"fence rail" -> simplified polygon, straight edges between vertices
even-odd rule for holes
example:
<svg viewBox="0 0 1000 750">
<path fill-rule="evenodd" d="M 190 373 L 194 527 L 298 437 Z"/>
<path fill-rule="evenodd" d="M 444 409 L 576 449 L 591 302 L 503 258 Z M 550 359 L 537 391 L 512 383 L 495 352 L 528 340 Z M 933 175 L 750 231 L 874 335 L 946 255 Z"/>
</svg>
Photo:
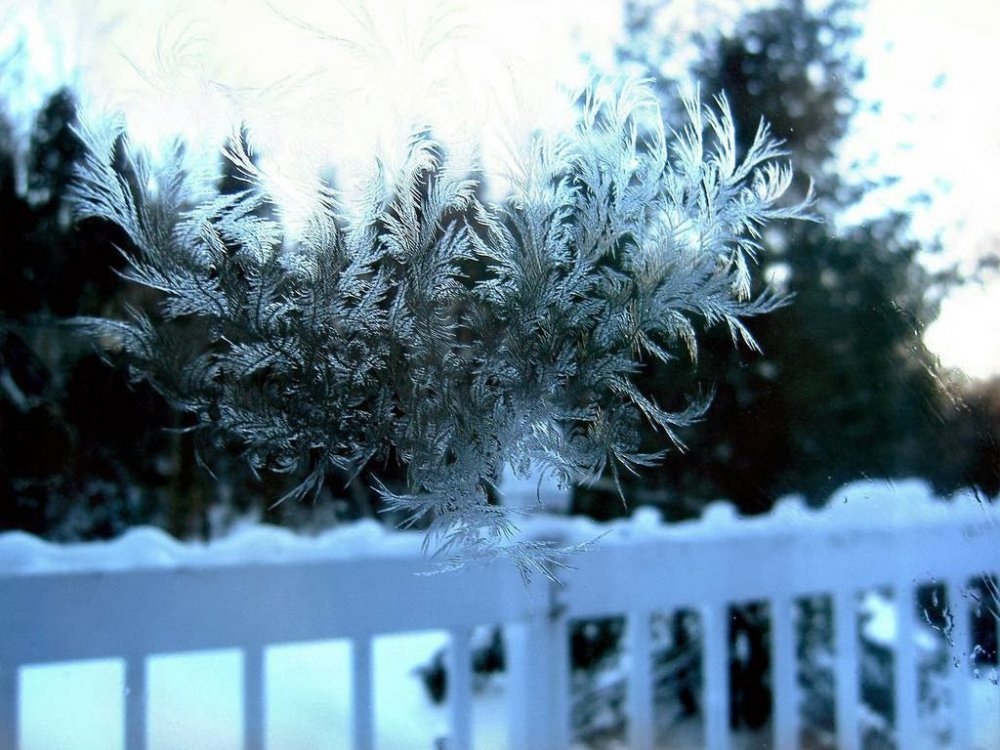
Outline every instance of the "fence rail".
<svg viewBox="0 0 1000 750">
<path fill-rule="evenodd" d="M 353 741 L 355 750 L 374 749 L 372 639 L 381 634 L 440 629 L 450 632 L 450 750 L 472 748 L 470 634 L 475 626 L 497 623 L 505 627 L 510 708 L 510 747 L 520 750 L 560 750 L 571 745 L 568 623 L 573 620 L 603 616 L 626 617 L 628 748 L 646 750 L 655 747 L 650 624 L 653 614 L 689 608 L 701 615 L 704 738 L 710 750 L 729 748 L 729 617 L 732 604 L 766 600 L 771 617 L 774 748 L 795 748 L 799 739 L 793 606 L 798 597 L 830 596 L 834 606 L 836 747 L 848 750 L 859 747 L 859 660 L 857 596 L 878 587 L 892 589 L 897 623 L 893 669 L 896 733 L 902 747 L 917 731 L 916 589 L 932 581 L 944 584 L 953 620 L 953 747 L 968 748 L 972 721 L 966 677 L 972 651 L 969 601 L 964 595 L 971 579 L 1000 572 L 1000 528 L 982 513 L 956 512 L 918 523 L 899 523 L 880 529 L 838 524 L 714 520 L 647 535 L 624 523 L 594 550 L 577 556 L 558 586 L 540 578 L 525 586 L 511 565 L 499 564 L 432 576 L 412 575 L 426 569 L 426 562 L 415 556 L 232 564 L 209 567 L 179 567 L 24 574 L 0 572 L 0 748 L 19 748 L 19 669 L 30 665 L 99 658 L 125 659 L 125 749 L 140 750 L 147 745 L 147 659 L 152 655 L 238 647 L 243 653 L 243 737 L 247 750 L 263 750 L 265 741 L 265 648 L 276 644 L 346 638 L 352 643 Z"/>
</svg>

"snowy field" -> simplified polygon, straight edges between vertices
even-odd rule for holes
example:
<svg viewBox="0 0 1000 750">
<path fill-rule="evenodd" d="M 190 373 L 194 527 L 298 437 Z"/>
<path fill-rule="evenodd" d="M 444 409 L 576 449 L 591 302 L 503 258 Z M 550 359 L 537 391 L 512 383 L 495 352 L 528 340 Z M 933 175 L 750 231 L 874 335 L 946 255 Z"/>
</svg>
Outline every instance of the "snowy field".
<svg viewBox="0 0 1000 750">
<path fill-rule="evenodd" d="M 155 657 L 150 660 L 150 750 L 241 750 L 240 655 L 235 650 Z M 350 747 L 350 644 L 338 642 L 272 647 L 267 655 L 267 747 L 283 750 L 342 750 Z M 122 747 L 122 695 L 123 665 L 116 660 L 35 667 L 23 671 L 23 750 L 115 750 Z M 445 633 L 433 632 L 378 638 L 374 646 L 377 747 L 404 750 L 431 750 L 446 731 L 446 710 L 431 703 L 414 671 L 446 643 Z M 505 748 L 504 695 L 499 685 L 476 700 L 477 741 L 482 748 Z"/>
<path fill-rule="evenodd" d="M 120 750 L 123 746 L 123 665 L 115 660 L 30 667 L 22 672 L 22 750 Z M 347 642 L 276 646 L 268 651 L 267 747 L 273 750 L 344 750 L 350 747 L 350 656 Z M 149 725 L 151 750 L 242 750 L 240 719 L 240 656 L 234 651 L 153 657 L 150 667 L 151 683 Z M 446 709 L 432 704 L 414 671 L 447 643 L 442 631 L 378 638 L 375 645 L 376 747 L 385 750 L 437 750 L 446 731 Z M 475 699 L 473 721 L 475 747 L 479 750 L 510 750 L 505 727 L 506 697 L 502 678 L 495 678 Z M 1000 689 L 985 676 L 973 682 L 973 715 L 979 717 L 974 734 L 977 750 L 1000 749 Z M 698 721 L 686 720 L 672 727 L 665 749 L 687 750 L 701 747 L 702 731 Z M 734 750 L 770 747 L 767 731 L 735 734 Z M 930 750 L 936 746 L 929 741 L 922 746 Z"/>
<path fill-rule="evenodd" d="M 65 571 L 232 565 L 247 562 L 348 558 L 369 554 L 413 556 L 419 550 L 420 535 L 392 533 L 372 522 L 363 522 L 312 537 L 300 537 L 286 530 L 251 524 L 238 527 L 227 537 L 205 544 L 180 544 L 154 529 L 135 529 L 113 542 L 57 546 L 17 533 L 0 534 L 0 575 L 30 576 Z M 615 544 L 642 537 L 713 534 L 734 523 L 762 531 L 778 526 L 928 523 L 946 513 L 982 519 L 984 507 L 971 496 L 947 505 L 926 503 L 928 491 L 918 483 L 863 483 L 842 489 L 828 511 L 818 515 L 790 500 L 769 518 L 740 522 L 723 506 L 715 506 L 702 522 L 666 529 L 651 511 L 603 527 L 581 519 L 542 517 L 524 524 L 527 532 L 549 534 L 558 529 L 563 539 L 584 540 L 609 531 L 602 543 Z M 266 746 L 271 750 L 341 750 L 351 746 L 350 644 L 346 641 L 273 645 L 266 653 Z M 233 650 L 150 656 L 148 661 L 149 691 L 148 730 L 151 750 L 236 750 L 241 747 L 241 653 Z M 118 750 L 123 747 L 124 663 L 118 659 L 22 667 L 20 717 L 22 750 Z M 373 645 L 376 747 L 382 750 L 441 750 L 448 723 L 446 708 L 431 703 L 418 673 L 448 641 L 443 630 L 378 637 Z M 491 677 L 475 695 L 472 722 L 477 750 L 510 750 L 506 731 L 508 706 L 504 677 Z M 976 750 L 1000 750 L 1000 693 L 994 669 L 975 679 L 971 678 Z M 863 600 L 866 639 L 889 645 L 895 636 L 894 610 L 876 595 Z M 701 746 L 700 722 L 688 720 L 674 726 L 667 747 L 681 749 Z M 735 736 L 735 749 L 770 747 L 766 731 Z M 917 630 L 918 649 L 929 648 L 927 629 Z"/>
</svg>

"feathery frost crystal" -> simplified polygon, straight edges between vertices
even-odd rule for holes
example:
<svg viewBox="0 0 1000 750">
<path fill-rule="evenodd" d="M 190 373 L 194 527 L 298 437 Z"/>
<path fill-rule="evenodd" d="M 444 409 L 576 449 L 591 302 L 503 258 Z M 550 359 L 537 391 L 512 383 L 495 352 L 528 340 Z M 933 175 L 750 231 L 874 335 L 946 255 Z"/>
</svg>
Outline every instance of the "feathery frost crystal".
<svg viewBox="0 0 1000 750">
<path fill-rule="evenodd" d="M 390 177 L 381 169 L 365 191 L 362 210 L 346 213 L 332 191 L 322 191 L 306 227 L 292 237 L 265 210 L 269 201 L 247 153 L 231 146 L 230 158 L 247 173 L 248 189 L 232 195 L 206 191 L 206 183 L 183 172 L 180 155 L 153 175 L 144 156 L 130 150 L 121 126 L 82 133 L 89 150 L 75 189 L 77 215 L 104 218 L 122 227 L 136 247 L 128 256 L 128 278 L 163 295 L 157 312 L 133 312 L 129 321 L 83 320 L 95 334 L 123 348 L 138 376 L 149 378 L 178 408 L 196 415 L 199 425 L 240 444 L 253 468 L 308 472 L 288 499 L 318 492 L 330 468 L 353 473 L 393 452 L 407 466 L 408 494 L 379 489 L 389 509 L 404 510 L 410 522 L 427 528 L 427 546 L 459 562 L 510 554 L 525 573 L 534 567 L 547 572 L 558 551 L 540 543 L 513 543 L 510 512 L 487 501 L 487 490 L 505 463 L 524 474 L 534 463 L 569 484 L 655 462 L 660 454 L 639 454 L 636 424 L 644 418 L 663 431 L 666 443 L 680 444 L 674 429 L 702 417 L 708 401 L 700 400 L 681 412 L 667 412 L 637 389 L 631 378 L 648 360 L 697 355 L 696 320 L 728 326 L 734 340 L 755 346 L 743 320 L 772 310 L 783 301 L 772 295 L 751 297 L 750 270 L 761 229 L 771 219 L 807 218 L 808 204 L 780 207 L 792 174 L 763 124 L 741 161 L 725 99 L 710 108 L 690 99 L 686 127 L 667 136 L 654 98 L 640 84 L 625 84 L 612 94 L 594 87 L 585 96 L 573 129 L 535 137 L 512 170 L 512 192 L 495 206 L 477 199 L 477 183 L 451 171 L 440 146 L 424 136 L 413 138 L 405 164 Z"/>
</svg>

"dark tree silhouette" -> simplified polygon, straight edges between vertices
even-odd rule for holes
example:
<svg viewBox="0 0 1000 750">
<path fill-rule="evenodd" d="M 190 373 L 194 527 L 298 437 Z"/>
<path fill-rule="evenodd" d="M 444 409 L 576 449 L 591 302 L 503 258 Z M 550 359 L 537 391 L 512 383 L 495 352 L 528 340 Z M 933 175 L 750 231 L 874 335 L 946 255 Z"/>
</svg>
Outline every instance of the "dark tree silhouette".
<svg viewBox="0 0 1000 750">
<path fill-rule="evenodd" d="M 154 468 L 165 444 L 153 426 L 162 425 L 166 411 L 152 392 L 128 389 L 123 373 L 102 367 L 88 345 L 63 325 L 66 315 L 110 313 L 121 285 L 114 272 L 121 262 L 112 243 L 124 241 L 118 232 L 94 223 L 74 229 L 64 200 L 82 145 L 73 131 L 76 104 L 70 91 L 60 90 L 51 95 L 35 120 L 26 157 L 26 192 L 18 191 L 13 143 L 6 138 L 0 157 L 0 212 L 5 218 L 0 228 L 0 364 L 2 428 L 0 439 L 0 528 L 18 528 L 54 538 L 107 537 L 151 516 L 152 497 L 137 488 L 164 485 L 165 477 Z"/>
<path fill-rule="evenodd" d="M 866 186 L 851 185 L 833 170 L 832 158 L 858 104 L 851 93 L 864 71 L 850 50 L 858 31 L 853 0 L 835 0 L 819 12 L 795 0 L 743 15 L 732 35 L 701 35 L 701 58 L 694 71 L 704 93 L 724 92 L 732 107 L 742 145 L 748 146 L 762 116 L 785 142 L 800 175 L 794 191 L 803 193 L 812 177 L 825 223 L 784 225 L 767 232 L 759 261 L 782 289 L 795 295 L 792 305 L 749 324 L 765 354 L 732 350 L 726 331 L 708 331 L 699 356 L 699 372 L 721 374 L 717 377 L 688 377 L 682 367 L 648 367 L 643 385 L 668 397 L 679 388 L 713 390 L 716 399 L 703 422 L 683 432 L 690 451 L 669 456 L 663 468 L 641 474 L 629 483 L 634 502 L 658 502 L 670 516 L 691 516 L 707 501 L 724 496 L 749 513 L 766 511 L 781 494 L 800 493 L 819 504 L 839 485 L 858 478 L 927 475 L 926 458 L 938 446 L 940 388 L 921 334 L 938 313 L 930 293 L 937 282 L 917 260 L 926 248 L 907 238 L 907 217 L 893 213 L 844 230 L 835 230 L 831 217 L 861 196 Z M 671 43 L 649 33 L 660 4 L 636 0 L 627 4 L 627 27 L 636 43 L 622 46 L 621 61 L 655 79 L 666 116 L 676 111 L 677 83 L 659 75 Z M 577 492 L 577 509 L 599 516 L 620 514 L 624 510 L 607 492 Z"/>
</svg>

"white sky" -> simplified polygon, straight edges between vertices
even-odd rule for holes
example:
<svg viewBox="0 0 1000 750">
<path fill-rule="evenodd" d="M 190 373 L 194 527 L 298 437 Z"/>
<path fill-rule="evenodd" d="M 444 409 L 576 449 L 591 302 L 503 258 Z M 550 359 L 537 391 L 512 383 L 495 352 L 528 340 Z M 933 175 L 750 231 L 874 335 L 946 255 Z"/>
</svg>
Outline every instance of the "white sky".
<svg viewBox="0 0 1000 750">
<path fill-rule="evenodd" d="M 932 198 L 930 204 L 913 209 L 913 226 L 919 237 L 939 235 L 946 249 L 942 260 L 959 260 L 965 270 L 972 270 L 977 258 L 990 251 L 1000 251 L 1000 216 L 995 175 L 1000 169 L 1000 104 L 994 72 L 1000 15 L 1000 4 L 989 0 L 908 0 L 870 0 L 866 31 L 859 51 L 866 63 L 867 78 L 859 93 L 866 98 L 883 101 L 880 112 L 858 118 L 853 138 L 846 144 L 851 156 L 875 152 L 882 173 L 900 175 L 900 181 L 894 188 L 871 195 L 871 209 L 904 206 L 907 198 L 924 191 Z M 991 283 L 961 288 L 944 301 L 940 318 L 928 329 L 924 340 L 946 365 L 960 367 L 970 376 L 983 377 L 1000 374 L 1000 280 L 994 278 Z"/>
<path fill-rule="evenodd" d="M 213 154 L 235 118 L 247 120 L 260 141 L 274 182 L 292 184 L 319 159 L 336 162 L 341 180 L 371 167 L 357 155 L 401 148 L 414 118 L 424 118 L 457 154 L 484 143 L 487 168 L 502 172 L 502 149 L 534 127 L 557 123 L 566 116 L 565 99 L 555 93 L 557 82 L 579 87 L 588 76 L 577 50 L 592 49 L 597 63 L 606 64 L 621 26 L 618 1 L 511 0 L 501 3 L 420 0 L 367 2 L 361 14 L 353 0 L 249 2 L 245 0 L 144 0 L 140 14 L 128 0 L 0 0 L 0 39 L 23 22 L 31 27 L 33 40 L 60 39 L 47 55 L 35 53 L 33 63 L 41 78 L 79 67 L 99 109 L 126 108 L 133 135 L 151 142 L 178 130 Z M 860 95 L 883 103 L 879 113 L 860 117 L 845 147 L 844 170 L 853 158 L 877 157 L 870 174 L 897 174 L 902 179 L 893 188 L 870 195 L 867 209 L 906 208 L 907 199 L 926 191 L 934 201 L 913 211 L 917 235 L 942 237 L 947 256 L 971 266 L 977 256 L 1000 245 L 1000 212 L 993 208 L 992 172 L 1000 166 L 1000 102 L 991 74 L 1000 4 L 985 0 L 872 0 L 860 49 L 868 74 Z M 1000 284 L 960 290 L 945 301 L 940 319 L 928 330 L 926 340 L 946 365 L 962 367 L 969 375 L 983 377 L 1000 372 Z M 722 23 L 734 17 L 733 2 L 674 0 L 677 17 L 691 24 Z"/>
</svg>

